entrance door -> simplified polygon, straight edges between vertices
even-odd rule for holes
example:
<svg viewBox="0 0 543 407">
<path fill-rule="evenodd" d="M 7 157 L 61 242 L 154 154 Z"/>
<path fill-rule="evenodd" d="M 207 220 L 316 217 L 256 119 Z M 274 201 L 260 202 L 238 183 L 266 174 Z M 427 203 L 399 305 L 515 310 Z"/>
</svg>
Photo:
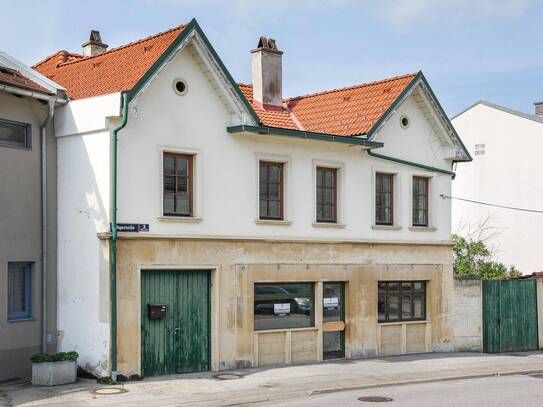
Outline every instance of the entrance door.
<svg viewBox="0 0 543 407">
<path fill-rule="evenodd" d="M 142 376 L 149 376 L 204 371 L 210 371 L 210 276 L 208 271 L 199 271 L 154 270 L 141 272 L 141 346 Z"/>
<path fill-rule="evenodd" d="M 323 359 L 344 358 L 345 327 L 344 318 L 345 318 L 344 305 L 344 283 L 323 283 Z"/>
</svg>

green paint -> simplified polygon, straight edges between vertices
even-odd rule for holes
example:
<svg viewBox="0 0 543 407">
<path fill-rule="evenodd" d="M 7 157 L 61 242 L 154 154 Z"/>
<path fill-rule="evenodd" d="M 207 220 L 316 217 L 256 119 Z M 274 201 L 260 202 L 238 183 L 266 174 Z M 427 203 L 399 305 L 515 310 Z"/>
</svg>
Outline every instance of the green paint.
<svg viewBox="0 0 543 407">
<path fill-rule="evenodd" d="M 529 279 L 524 280 L 483 280 L 483 351 L 489 353 L 538 350 L 538 342 L 537 301 L 536 281 Z"/>
<path fill-rule="evenodd" d="M 210 371 L 210 355 L 211 347 L 210 324 L 210 276 L 208 271 L 199 271 L 154 270 L 141 272 L 141 337 L 142 377 L 161 375 L 205 371 Z M 150 320 L 148 316 L 148 304 L 167 306 L 166 318 L 157 320 Z"/>
<path fill-rule="evenodd" d="M 423 164 L 406 160 L 401 159 L 380 154 L 374 153 L 370 150 L 367 150 L 368 154 L 373 157 L 390 161 L 411 166 L 431 171 L 443 173 L 449 175 L 451 175 L 454 180 L 455 176 L 455 172 L 446 170 L 436 167 L 430 166 Z"/>
<path fill-rule="evenodd" d="M 378 142 L 370 141 L 365 138 L 333 135 L 329 134 L 287 129 L 270 127 L 243 125 L 227 127 L 227 132 L 234 133 L 246 132 L 264 135 L 282 136 L 316 140 L 342 143 L 352 145 L 358 145 L 373 148 L 383 147 L 385 144 Z"/>
</svg>

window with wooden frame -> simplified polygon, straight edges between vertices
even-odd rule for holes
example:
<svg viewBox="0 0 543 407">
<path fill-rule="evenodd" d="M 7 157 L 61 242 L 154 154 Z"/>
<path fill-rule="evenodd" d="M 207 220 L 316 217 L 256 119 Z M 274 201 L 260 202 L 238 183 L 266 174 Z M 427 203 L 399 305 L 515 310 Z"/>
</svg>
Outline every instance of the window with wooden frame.
<svg viewBox="0 0 543 407">
<path fill-rule="evenodd" d="M 389 281 L 385 282 L 378 282 L 378 322 L 414 321 L 426 319 L 426 281 Z"/>
<path fill-rule="evenodd" d="M 394 174 L 376 173 L 375 186 L 376 186 L 375 195 L 375 221 L 376 225 L 393 225 L 394 185 Z"/>
<path fill-rule="evenodd" d="M 259 218 L 265 220 L 284 220 L 284 163 L 280 162 L 260 161 L 259 164 Z"/>
<path fill-rule="evenodd" d="M 337 223 L 337 186 L 338 172 L 337 168 L 317 167 L 316 170 L 316 221 L 323 223 Z"/>
<path fill-rule="evenodd" d="M 31 127 L 29 124 L 21 123 L 5 120 L 0 120 L 0 145 L 10 147 L 31 148 Z"/>
<path fill-rule="evenodd" d="M 414 176 L 412 184 L 412 225 L 417 226 L 428 227 L 428 204 L 429 178 L 425 177 L 418 176 Z"/>
<path fill-rule="evenodd" d="M 32 318 L 32 263 L 28 262 L 9 262 L 8 267 L 7 298 L 8 306 L 8 314 L 7 316 L 9 321 L 23 320 Z"/>
<path fill-rule="evenodd" d="M 194 181 L 193 160 L 193 155 L 165 152 L 163 155 L 163 214 L 166 216 L 176 216 L 189 217 L 193 216 L 193 185 Z"/>
</svg>

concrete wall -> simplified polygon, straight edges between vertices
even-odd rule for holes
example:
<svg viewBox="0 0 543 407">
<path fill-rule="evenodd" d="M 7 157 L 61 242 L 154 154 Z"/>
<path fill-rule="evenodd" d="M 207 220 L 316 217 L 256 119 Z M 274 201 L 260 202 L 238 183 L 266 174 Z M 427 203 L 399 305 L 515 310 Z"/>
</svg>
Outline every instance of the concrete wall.
<svg viewBox="0 0 543 407">
<path fill-rule="evenodd" d="M 453 325 L 454 337 L 454 347 L 455 351 L 471 351 L 482 352 L 482 289 L 480 280 L 458 280 L 454 279 L 454 321 Z"/>
<path fill-rule="evenodd" d="M 452 189 L 453 195 L 457 197 L 520 208 L 540 209 L 543 198 L 543 185 L 539 181 L 543 176 L 543 168 L 540 164 L 539 152 L 543 147 L 543 124 L 481 104 L 479 104 L 454 119 L 452 123 L 473 157 L 473 162 L 458 165 L 456 178 L 453 183 Z M 497 260 L 508 265 L 516 265 L 522 273 L 529 274 L 543 270 L 543 262 L 539 249 L 540 231 L 543 227 L 543 218 L 540 214 L 516 211 L 458 201 L 452 201 L 453 231 L 466 234 L 469 228 L 488 218 L 486 223 L 488 243 L 494 249 Z M 485 154 L 475 154 L 475 144 L 485 144 Z M 511 146 L 514 138 L 515 147 Z"/>
<path fill-rule="evenodd" d="M 322 359 L 322 317 L 319 310 L 322 299 L 322 281 L 342 281 L 346 283 L 346 358 L 356 358 L 398 353 L 452 350 L 453 288 L 451 247 L 446 245 L 333 244 L 329 243 L 245 241 L 134 238 L 124 235 L 119 242 L 118 273 L 118 330 L 119 372 L 127 375 L 140 373 L 141 354 L 140 275 L 143 269 L 209 269 L 212 273 L 212 369 L 216 370 L 246 366 L 253 366 Z M 253 330 L 254 282 L 316 282 L 316 315 L 314 328 L 276 330 L 269 332 Z M 427 320 L 422 322 L 377 324 L 377 281 L 398 280 L 427 280 Z M 103 240 L 104 247 L 108 247 L 108 240 Z M 107 275 L 107 267 L 100 272 Z"/>
<path fill-rule="evenodd" d="M 40 124 L 47 114 L 47 106 L 32 99 L 18 97 L 0 92 L 0 118 L 31 124 L 31 148 L 27 149 L 0 146 L 0 214 L 0 294 L 0 380 L 16 377 L 29 377 L 31 365 L 29 359 L 32 354 L 40 351 L 42 314 L 41 277 L 41 197 L 40 183 L 41 175 L 40 152 Z M 54 351 L 56 339 L 56 170 L 56 147 L 51 125 L 48 134 L 47 144 L 48 162 L 48 205 L 49 209 L 48 218 L 49 227 L 48 232 L 49 245 L 48 262 L 48 287 L 49 299 L 47 331 L 50 335 L 49 349 Z M 7 322 L 7 278 L 8 262 L 15 261 L 32 262 L 32 320 Z"/>
</svg>

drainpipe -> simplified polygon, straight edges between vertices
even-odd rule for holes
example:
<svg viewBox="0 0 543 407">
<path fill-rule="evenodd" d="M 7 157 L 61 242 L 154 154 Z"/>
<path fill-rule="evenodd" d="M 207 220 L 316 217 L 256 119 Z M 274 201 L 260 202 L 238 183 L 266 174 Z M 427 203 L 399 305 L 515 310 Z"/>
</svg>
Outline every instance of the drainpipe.
<svg viewBox="0 0 543 407">
<path fill-rule="evenodd" d="M 48 309 L 48 245 L 47 237 L 48 221 L 47 217 L 48 213 L 47 206 L 47 200 L 48 196 L 47 189 L 47 127 L 53 118 L 54 112 L 54 99 L 48 99 L 48 112 L 46 117 L 40 127 L 41 141 L 40 157 L 41 163 L 41 253 L 41 268 L 42 290 L 42 322 L 41 349 L 42 353 L 47 353 L 47 339 L 48 317 L 47 313 Z"/>
<path fill-rule="evenodd" d="M 390 161 L 411 166 L 445 174 L 452 176 L 452 179 L 454 179 L 456 174 L 452 171 L 445 170 L 437 167 L 430 166 L 423 164 L 392 157 L 372 152 L 370 149 L 366 150 L 369 155 L 373 157 Z"/>
<path fill-rule="evenodd" d="M 118 132 L 126 126 L 128 115 L 128 95 L 124 92 L 121 97 L 122 98 L 121 115 L 121 124 L 112 130 L 111 137 L 110 189 L 110 227 L 111 235 L 110 258 L 110 284 L 111 306 L 111 377 L 115 382 L 117 379 L 117 291 L 116 282 L 117 278 L 116 274 L 117 246 L 117 150 Z"/>
</svg>

